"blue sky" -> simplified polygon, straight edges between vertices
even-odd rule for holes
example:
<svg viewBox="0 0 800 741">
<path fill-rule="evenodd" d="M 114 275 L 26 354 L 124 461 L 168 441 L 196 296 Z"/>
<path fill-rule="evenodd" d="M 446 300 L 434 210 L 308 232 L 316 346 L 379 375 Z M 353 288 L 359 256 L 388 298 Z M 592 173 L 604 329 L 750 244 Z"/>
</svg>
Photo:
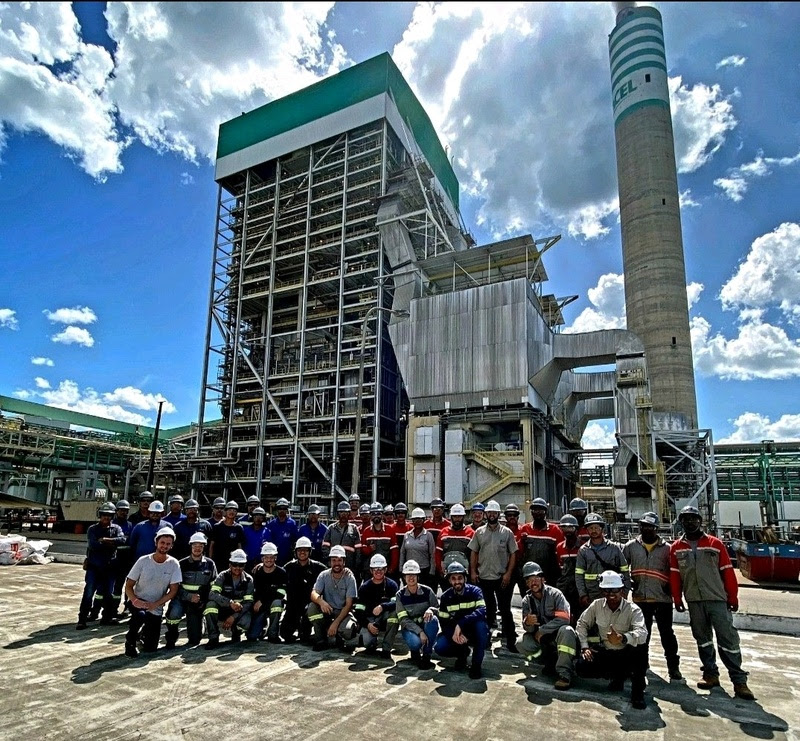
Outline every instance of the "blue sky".
<svg viewBox="0 0 800 741">
<path fill-rule="evenodd" d="M 565 312 L 571 330 L 625 326 L 606 37 L 615 24 L 612 4 L 423 4 L 406 3 L 218 4 L 41 3 L 4 5 L 0 17 L 0 393 L 133 421 L 154 422 L 157 399 L 166 398 L 165 426 L 185 424 L 197 418 L 216 194 L 211 161 L 218 123 L 383 51 L 391 51 L 449 148 L 461 183 L 463 219 L 480 243 L 517 233 L 564 236 L 545 261 L 555 295 L 581 295 Z M 800 298 L 800 98 L 798 92 L 800 7 L 787 3 L 663 3 L 663 14 L 672 96 L 701 427 L 711 427 L 716 440 L 800 439 L 798 399 Z M 609 423 L 590 428 L 589 444 L 609 445 Z"/>
</svg>

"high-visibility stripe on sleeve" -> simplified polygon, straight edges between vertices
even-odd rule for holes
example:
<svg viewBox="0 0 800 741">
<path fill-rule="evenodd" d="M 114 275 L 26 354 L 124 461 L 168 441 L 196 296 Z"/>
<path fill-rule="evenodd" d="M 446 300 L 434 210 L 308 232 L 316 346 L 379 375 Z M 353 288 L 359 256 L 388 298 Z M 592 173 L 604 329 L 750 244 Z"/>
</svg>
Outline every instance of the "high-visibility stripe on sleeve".
<svg viewBox="0 0 800 741">
<path fill-rule="evenodd" d="M 353 608 L 355 610 L 364 610 L 366 609 L 365 605 L 358 603 L 359 604 L 355 604 Z"/>
<path fill-rule="evenodd" d="M 283 611 L 283 607 L 279 605 L 278 606 L 274 606 L 270 608 L 270 613 L 280 613 Z"/>
<path fill-rule="evenodd" d="M 576 655 L 576 650 L 569 646 L 560 644 L 556 646 L 558 651 L 564 653 L 574 656 Z"/>
<path fill-rule="evenodd" d="M 218 608 L 215 606 L 208 606 L 203 613 L 205 617 L 207 615 L 218 614 L 219 612 Z"/>
<path fill-rule="evenodd" d="M 188 592 L 197 592 L 201 589 L 201 585 L 187 584 L 184 583 L 183 586 L 184 590 Z"/>
<path fill-rule="evenodd" d="M 252 602 L 254 598 L 252 594 L 247 594 L 249 595 L 245 595 L 242 599 L 242 601 L 248 601 Z"/>
<path fill-rule="evenodd" d="M 222 587 L 218 585 L 213 585 L 210 591 L 220 593 L 222 592 Z"/>
<path fill-rule="evenodd" d="M 397 613 L 396 616 L 398 620 L 402 620 L 404 618 L 408 616 L 408 611 L 404 610 Z"/>
<path fill-rule="evenodd" d="M 322 620 L 324 616 L 323 616 L 322 612 L 317 614 L 311 615 L 308 616 L 308 620 L 311 622 Z"/>
</svg>

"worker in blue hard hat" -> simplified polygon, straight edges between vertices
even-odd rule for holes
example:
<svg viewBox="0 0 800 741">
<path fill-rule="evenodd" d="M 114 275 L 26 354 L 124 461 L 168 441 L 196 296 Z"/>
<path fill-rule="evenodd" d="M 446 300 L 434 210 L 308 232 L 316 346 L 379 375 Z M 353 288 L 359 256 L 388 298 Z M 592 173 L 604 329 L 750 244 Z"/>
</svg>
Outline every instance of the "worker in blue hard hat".
<svg viewBox="0 0 800 741">
<path fill-rule="evenodd" d="M 470 526 L 475 530 L 482 525 L 485 524 L 485 508 L 484 504 L 480 502 L 477 502 L 472 505 L 470 512 L 471 512 L 471 522 Z"/>
</svg>

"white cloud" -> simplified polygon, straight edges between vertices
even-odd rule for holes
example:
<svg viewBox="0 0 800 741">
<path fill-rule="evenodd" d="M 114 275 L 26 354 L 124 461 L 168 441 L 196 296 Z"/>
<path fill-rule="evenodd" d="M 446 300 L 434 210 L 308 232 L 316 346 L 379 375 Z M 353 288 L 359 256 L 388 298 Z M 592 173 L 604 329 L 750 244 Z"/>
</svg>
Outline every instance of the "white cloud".
<svg viewBox="0 0 800 741">
<path fill-rule="evenodd" d="M 120 2 L 107 5 L 108 34 L 117 42 L 115 74 L 105 90 L 116 105 L 122 122 L 131 127 L 141 141 L 159 151 L 175 151 L 192 162 L 214 156 L 219 123 L 317 81 L 320 77 L 343 68 L 347 61 L 344 51 L 321 27 L 334 4 L 330 2 L 286 3 L 146 3 Z"/>
<path fill-rule="evenodd" d="M 783 168 L 800 163 L 800 152 L 791 157 L 776 158 L 763 156 L 763 152 L 760 151 L 754 160 L 729 170 L 726 176 L 715 179 L 713 184 L 723 191 L 724 195 L 731 200 L 738 202 L 742 201 L 753 180 L 771 175 L 775 167 Z"/>
<path fill-rule="evenodd" d="M 55 362 L 52 359 L 45 357 L 31 357 L 31 363 L 38 366 L 44 366 L 53 367 Z"/>
<path fill-rule="evenodd" d="M 195 182 L 194 178 L 191 174 L 187 172 L 183 172 L 180 176 L 181 184 L 185 186 L 193 184 Z"/>
<path fill-rule="evenodd" d="M 596 285 L 587 291 L 587 296 L 591 306 L 586 308 L 580 313 L 571 326 L 565 327 L 562 331 L 566 333 L 577 333 L 609 329 L 626 328 L 626 318 L 624 284 L 624 276 L 616 273 L 609 273 L 600 276 Z M 687 285 L 687 300 L 689 308 L 696 304 L 704 288 L 703 283 L 693 282 Z"/>
<path fill-rule="evenodd" d="M 788 222 L 782 224 L 773 231 L 755 239 L 745 260 L 740 264 L 732 278 L 724 284 L 720 292 L 723 308 L 750 308 L 763 309 L 777 306 L 791 319 L 800 318 L 800 224 Z"/>
<path fill-rule="evenodd" d="M 566 224 L 569 234 L 589 240 L 607 234 L 618 210 L 615 150 L 609 88 L 607 33 L 613 22 L 605 4 L 511 3 L 420 3 L 393 56 L 457 158 L 455 163 L 464 191 L 478 201 L 476 221 L 498 237 L 524 229 L 538 230 Z M 671 83 L 677 156 L 682 171 L 696 170 L 718 150 L 736 123 L 730 103 L 719 86 L 683 85 L 678 77 Z"/>
<path fill-rule="evenodd" d="M 793 441 L 800 440 L 800 414 L 784 414 L 777 420 L 773 422 L 767 416 L 754 412 L 747 411 L 731 421 L 735 429 L 731 434 L 716 441 L 717 444 L 736 443 L 755 443 L 767 439 L 785 441 Z"/>
<path fill-rule="evenodd" d="M 0 328 L 4 328 L 14 330 L 19 330 L 19 323 L 16 317 L 16 311 L 8 308 L 0 308 Z"/>
<path fill-rule="evenodd" d="M 0 149 L 5 144 L 4 125 L 21 132 L 40 132 L 65 149 L 88 174 L 100 179 L 107 173 L 121 171 L 120 155 L 125 146 L 115 129 L 114 108 L 104 89 L 113 68 L 113 60 L 107 51 L 100 46 L 85 44 L 80 40 L 78 22 L 69 3 L 8 3 L 2 5 L 2 25 L 0 29 L 0 93 L 3 103 L 0 119 Z"/>
<path fill-rule="evenodd" d="M 60 308 L 53 312 L 46 310 L 43 312 L 49 321 L 56 323 L 61 323 L 74 325 L 77 324 L 91 324 L 98 320 L 94 311 L 88 307 L 77 306 L 72 308 Z"/>
<path fill-rule="evenodd" d="M 687 173 L 694 172 L 708 162 L 725 142 L 727 134 L 737 126 L 730 97 L 724 96 L 720 86 L 698 83 L 690 88 L 684 85 L 681 77 L 669 78 L 670 97 L 671 101 L 678 173 Z"/>
<path fill-rule="evenodd" d="M 691 309 L 699 300 L 701 294 L 704 289 L 704 284 L 696 282 L 691 282 L 687 287 L 687 294 L 688 308 Z"/>
<path fill-rule="evenodd" d="M 49 382 L 45 379 L 41 377 L 36 377 L 34 380 L 37 388 L 42 389 L 48 389 L 51 387 Z"/>
<path fill-rule="evenodd" d="M 52 341 L 57 343 L 70 345 L 71 344 L 77 344 L 87 347 L 91 347 L 96 343 L 89 331 L 82 327 L 68 326 L 65 329 L 51 337 Z"/>
<path fill-rule="evenodd" d="M 582 447 L 588 449 L 604 449 L 613 448 L 618 445 L 615 434 L 613 423 L 609 422 L 590 421 L 587 425 L 584 432 L 581 443 Z"/>
<path fill-rule="evenodd" d="M 718 69 L 729 66 L 734 67 L 740 67 L 744 65 L 748 58 L 740 55 L 731 55 L 720 60 L 716 65 L 717 70 Z"/>
<path fill-rule="evenodd" d="M 150 418 L 129 408 L 142 409 L 145 408 L 132 402 L 138 399 L 163 398 L 159 395 L 146 394 L 138 389 L 127 387 L 108 393 L 100 393 L 89 387 L 81 389 L 75 381 L 67 379 L 60 382 L 57 388 L 37 391 L 21 390 L 15 391 L 14 395 L 24 399 L 35 397 L 37 401 L 48 405 L 81 413 L 123 421 L 135 424 L 151 426 L 154 421 Z M 171 413 L 175 411 L 174 405 L 165 399 L 164 413 Z"/>
<path fill-rule="evenodd" d="M 687 189 L 684 191 L 679 192 L 679 204 L 681 209 L 684 209 L 700 207 L 701 204 L 693 198 L 692 194 L 691 189 Z"/>
<path fill-rule="evenodd" d="M 738 336 L 728 339 L 718 332 L 713 335 L 710 323 L 704 317 L 693 317 L 690 321 L 690 326 L 695 369 L 700 375 L 739 380 L 768 379 L 786 379 L 800 376 L 800 341 L 791 339 L 783 328 L 763 321 L 761 310 L 751 310 L 739 314 Z"/>
<path fill-rule="evenodd" d="M 595 287 L 589 289 L 587 295 L 592 306 L 584 309 L 577 317 L 572 325 L 563 329 L 563 333 L 579 333 L 604 329 L 625 328 L 626 324 L 625 311 L 624 277 L 615 273 L 601 275 Z"/>
<path fill-rule="evenodd" d="M 119 403 L 142 410 L 157 410 L 159 402 L 163 397 L 157 394 L 146 394 L 139 389 L 131 386 L 116 388 L 113 392 L 107 392 L 102 395 L 105 402 L 110 403 Z M 165 401 L 163 408 L 164 413 L 170 413 L 175 411 L 175 407 L 172 403 Z"/>
</svg>

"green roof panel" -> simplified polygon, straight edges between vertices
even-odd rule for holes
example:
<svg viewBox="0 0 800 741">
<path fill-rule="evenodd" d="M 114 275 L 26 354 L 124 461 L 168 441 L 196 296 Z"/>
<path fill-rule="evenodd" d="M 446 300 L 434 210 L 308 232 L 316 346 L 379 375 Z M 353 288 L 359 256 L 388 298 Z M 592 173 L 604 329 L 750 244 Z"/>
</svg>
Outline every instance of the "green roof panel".
<svg viewBox="0 0 800 741">
<path fill-rule="evenodd" d="M 217 152 L 217 159 L 221 158 L 381 94 L 388 93 L 392 96 L 402 117 L 442 186 L 457 208 L 459 203 L 459 184 L 446 153 L 427 114 L 388 53 L 383 53 L 301 90 L 267 104 L 220 125 Z"/>
</svg>

